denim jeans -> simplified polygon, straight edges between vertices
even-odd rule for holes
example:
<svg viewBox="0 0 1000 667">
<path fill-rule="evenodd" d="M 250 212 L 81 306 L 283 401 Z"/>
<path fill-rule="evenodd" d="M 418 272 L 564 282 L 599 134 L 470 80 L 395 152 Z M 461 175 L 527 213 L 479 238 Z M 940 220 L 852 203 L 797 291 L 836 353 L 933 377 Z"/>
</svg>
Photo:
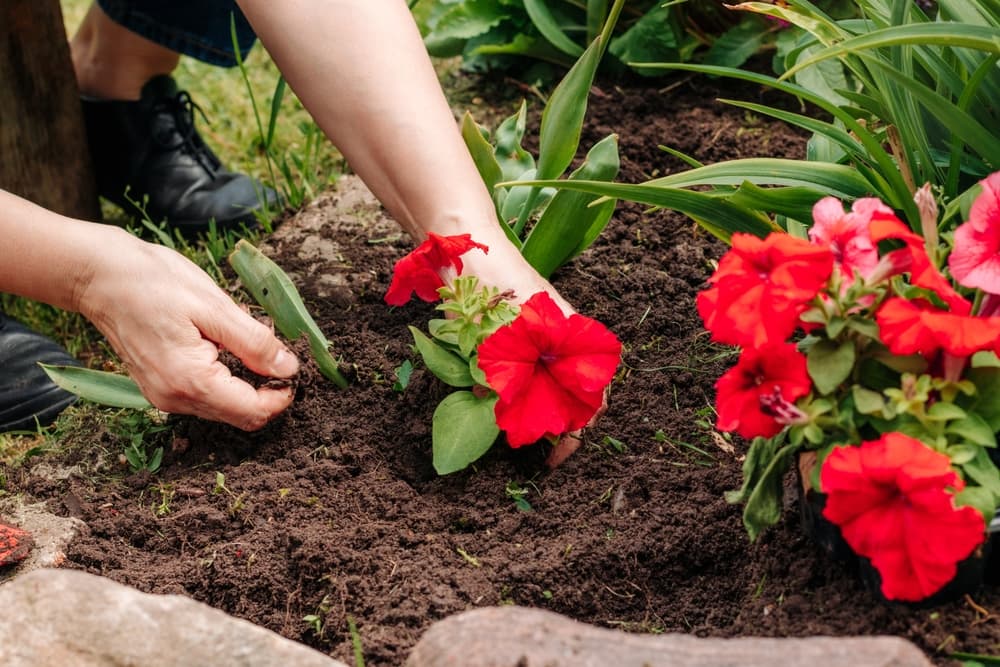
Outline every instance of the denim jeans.
<svg viewBox="0 0 1000 667">
<path fill-rule="evenodd" d="M 97 0 L 97 4 L 116 23 L 160 45 L 210 64 L 228 67 L 236 65 L 230 21 L 235 21 L 236 38 L 242 57 L 246 56 L 256 40 L 255 34 L 234 0 Z"/>
</svg>

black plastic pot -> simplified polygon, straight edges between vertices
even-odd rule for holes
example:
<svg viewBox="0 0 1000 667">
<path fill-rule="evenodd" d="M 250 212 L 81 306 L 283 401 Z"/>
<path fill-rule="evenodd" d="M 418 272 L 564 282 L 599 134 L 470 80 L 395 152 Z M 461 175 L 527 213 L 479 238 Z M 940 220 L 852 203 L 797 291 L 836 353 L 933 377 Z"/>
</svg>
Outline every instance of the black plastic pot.
<svg viewBox="0 0 1000 667">
<path fill-rule="evenodd" d="M 965 595 L 977 592 L 984 583 L 1000 583 L 1000 511 L 991 523 L 986 541 L 972 554 L 958 564 L 955 577 L 941 589 L 927 598 L 914 602 L 902 602 L 885 598 L 881 591 L 881 576 L 869 559 L 856 554 L 843 538 L 839 527 L 821 515 L 826 499 L 825 494 L 812 490 L 806 490 L 799 484 L 800 493 L 799 504 L 803 530 L 827 554 L 856 568 L 865 587 L 878 599 L 888 604 L 900 605 L 912 608 L 924 608 L 936 606 L 960 599 Z"/>
</svg>

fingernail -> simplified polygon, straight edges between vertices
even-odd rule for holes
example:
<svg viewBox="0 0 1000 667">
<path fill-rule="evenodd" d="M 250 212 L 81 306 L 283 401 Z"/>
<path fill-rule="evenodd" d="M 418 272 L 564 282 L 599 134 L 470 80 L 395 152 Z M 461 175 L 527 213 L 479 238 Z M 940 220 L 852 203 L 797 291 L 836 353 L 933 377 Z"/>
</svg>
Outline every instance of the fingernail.
<svg viewBox="0 0 1000 667">
<path fill-rule="evenodd" d="M 296 357 L 286 348 L 280 348 L 276 354 L 272 365 L 274 370 L 277 375 L 284 376 L 294 375 L 298 370 L 299 363 Z"/>
</svg>

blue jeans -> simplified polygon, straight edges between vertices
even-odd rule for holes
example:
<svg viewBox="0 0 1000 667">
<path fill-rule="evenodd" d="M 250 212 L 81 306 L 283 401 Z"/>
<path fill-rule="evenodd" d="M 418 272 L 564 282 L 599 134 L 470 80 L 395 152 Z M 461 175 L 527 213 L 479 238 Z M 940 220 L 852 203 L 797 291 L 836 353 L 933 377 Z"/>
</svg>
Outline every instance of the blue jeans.
<svg viewBox="0 0 1000 667">
<path fill-rule="evenodd" d="M 236 65 L 230 22 L 235 21 L 236 38 L 241 55 L 244 59 L 256 40 L 256 35 L 234 0 L 96 0 L 101 9 L 116 23 L 164 47 L 210 64 L 228 67 Z"/>
</svg>

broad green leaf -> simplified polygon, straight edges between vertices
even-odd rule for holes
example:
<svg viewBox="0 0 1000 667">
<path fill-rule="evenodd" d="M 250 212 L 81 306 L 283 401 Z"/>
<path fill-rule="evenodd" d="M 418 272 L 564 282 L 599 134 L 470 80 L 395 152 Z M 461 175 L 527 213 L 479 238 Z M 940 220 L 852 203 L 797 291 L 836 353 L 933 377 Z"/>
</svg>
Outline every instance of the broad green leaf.
<svg viewBox="0 0 1000 667">
<path fill-rule="evenodd" d="M 576 58 L 582 55 L 584 49 L 567 36 L 553 16 L 544 0 L 524 0 L 524 7 L 534 25 L 546 40 L 569 56 Z"/>
<path fill-rule="evenodd" d="M 285 272 L 250 243 L 241 239 L 229 256 L 229 262 L 245 286 L 272 319 L 281 333 L 290 340 L 296 340 L 303 335 L 307 336 L 312 354 L 322 374 L 341 388 L 346 387 L 347 382 L 339 371 L 337 362 L 329 352 L 330 344 L 309 313 L 293 283 Z"/>
<path fill-rule="evenodd" d="M 622 62 L 639 61 L 672 61 L 680 59 L 681 39 L 686 34 L 673 18 L 674 10 L 669 6 L 657 5 L 647 11 L 623 33 L 613 38 L 607 49 Z M 636 67 L 636 72 L 642 75 L 657 75 L 656 71 Z"/>
<path fill-rule="evenodd" d="M 987 489 L 995 496 L 993 497 L 1000 499 L 1000 473 L 994 465 L 985 449 L 979 448 L 974 459 L 964 464 L 962 468 L 968 478 L 972 480 L 978 485 Z"/>
<path fill-rule="evenodd" d="M 994 432 L 1000 431 L 1000 368 L 994 367 L 981 367 L 968 370 L 966 379 L 971 380 L 978 389 L 973 397 L 960 396 L 955 401 L 968 412 L 974 412 L 983 418 Z"/>
<path fill-rule="evenodd" d="M 73 366 L 50 365 L 39 363 L 39 365 L 56 385 L 87 400 L 103 405 L 120 408 L 149 409 L 153 407 L 143 395 L 138 386 L 131 378 L 123 375 Z"/>
<path fill-rule="evenodd" d="M 773 26 L 770 22 L 762 20 L 743 20 L 725 32 L 714 41 L 702 61 L 706 64 L 734 67 L 742 66 L 752 56 L 759 52 L 773 34 Z M 653 61 L 651 57 L 642 60 Z"/>
<path fill-rule="evenodd" d="M 808 350 L 807 357 L 807 366 L 809 375 L 820 394 L 828 394 L 832 392 L 849 377 L 854 365 L 856 354 L 853 342 L 847 341 L 840 343 L 825 339 L 819 341 Z"/>
<path fill-rule="evenodd" d="M 551 180 L 547 181 L 531 181 L 526 184 L 583 192 L 642 203 L 657 207 L 676 210 L 688 215 L 714 234 L 727 241 L 733 232 L 751 233 L 761 237 L 781 229 L 762 215 L 747 210 L 707 193 L 690 191 L 682 189 L 657 187 L 643 184 L 606 183 L 597 181 Z"/>
<path fill-rule="evenodd" d="M 504 19 L 506 12 L 496 0 L 471 0 L 454 5 L 438 18 L 433 28 L 424 38 L 425 46 L 431 55 L 437 57 L 450 57 L 460 55 L 466 42 L 473 37 L 486 33 Z"/>
<path fill-rule="evenodd" d="M 979 446 L 968 444 L 959 444 L 948 447 L 945 453 L 950 458 L 952 465 L 963 465 L 972 461 L 980 450 Z"/>
<path fill-rule="evenodd" d="M 863 414 L 876 415 L 881 415 L 885 408 L 885 402 L 883 397 L 880 393 L 858 385 L 852 385 L 852 395 L 855 406 L 858 411 Z"/>
<path fill-rule="evenodd" d="M 967 414 L 963 409 L 953 403 L 949 403 L 941 401 L 931 405 L 927 412 L 927 419 L 934 421 L 941 421 L 958 420 L 966 418 Z"/>
<path fill-rule="evenodd" d="M 743 515 L 743 520 L 751 541 L 755 540 L 761 531 L 766 527 L 774 524 L 780 519 L 783 507 L 783 477 L 789 466 L 795 452 L 800 448 L 796 445 L 788 444 L 776 452 L 760 475 L 745 504 Z"/>
<path fill-rule="evenodd" d="M 432 437 L 433 465 L 439 475 L 444 475 L 464 469 L 485 454 L 496 440 L 500 432 L 495 420 L 494 411 L 497 396 L 492 393 L 484 398 L 478 398 L 470 391 L 457 391 L 448 396 L 437 406 L 432 419 Z"/>
<path fill-rule="evenodd" d="M 455 353 L 445 349 L 413 326 L 408 326 L 409 330 L 413 336 L 416 347 L 428 369 L 444 383 L 454 387 L 468 387 L 474 384 L 467 361 Z"/>
<path fill-rule="evenodd" d="M 589 206 L 598 196 L 584 193 L 562 190 L 555 195 L 526 239 L 522 251 L 523 257 L 544 277 L 549 277 L 553 271 L 587 246 L 598 236 L 614 210 L 616 202 L 612 199 L 595 206 Z M 617 135 L 611 135 L 593 146 L 583 164 L 569 176 L 569 180 L 590 180 L 611 181 L 618 175 L 619 165 Z"/>
<path fill-rule="evenodd" d="M 971 506 L 983 514 L 985 523 L 988 525 L 993 518 L 996 510 L 997 502 L 997 498 L 989 489 L 979 486 L 974 486 L 968 485 L 960 492 L 954 494 L 955 503 L 956 507 Z M 982 663 L 964 662 L 963 667 L 973 667 Z"/>
<path fill-rule="evenodd" d="M 500 214 L 503 221 L 509 224 L 517 220 L 524 207 L 528 206 L 530 201 L 531 210 L 527 214 L 534 213 L 548 202 L 554 195 L 556 191 L 550 188 L 539 190 L 526 186 L 520 186 L 519 181 L 536 181 L 536 172 L 533 168 L 521 174 L 515 181 L 508 181 L 501 184 L 507 188 L 507 193 Z M 534 200 L 529 199 L 534 192 L 535 196 Z M 519 246 L 524 242 L 517 241 Z"/>
<path fill-rule="evenodd" d="M 971 413 L 948 424 L 945 430 L 946 433 L 958 436 L 969 442 L 981 447 L 997 447 L 996 434 L 979 414 Z"/>
</svg>

